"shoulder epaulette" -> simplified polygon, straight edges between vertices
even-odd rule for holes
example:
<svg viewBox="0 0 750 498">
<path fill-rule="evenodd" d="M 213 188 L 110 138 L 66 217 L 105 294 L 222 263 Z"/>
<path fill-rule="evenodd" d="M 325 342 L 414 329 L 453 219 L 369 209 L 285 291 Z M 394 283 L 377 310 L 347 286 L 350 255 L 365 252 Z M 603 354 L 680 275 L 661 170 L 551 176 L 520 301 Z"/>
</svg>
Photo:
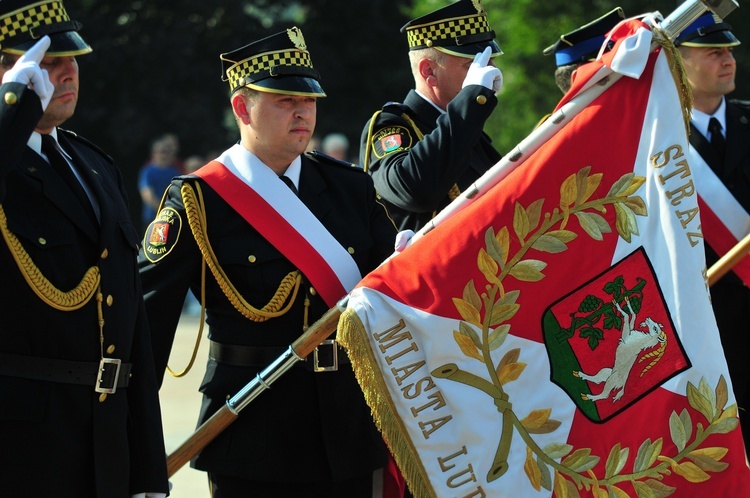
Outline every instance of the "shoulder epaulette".
<svg viewBox="0 0 750 498">
<path fill-rule="evenodd" d="M 69 138 L 77 141 L 85 145 L 94 150 L 106 159 L 110 163 L 114 164 L 114 159 L 108 154 L 104 151 L 98 146 L 87 139 L 83 137 L 72 131 L 61 128 L 58 127 L 58 132 L 63 132 Z"/>
<path fill-rule="evenodd" d="M 392 114 L 398 116 L 408 122 L 412 129 L 421 141 L 423 135 L 411 114 L 411 109 L 406 105 L 402 103 L 391 101 L 384 105 L 381 112 Z"/>
<path fill-rule="evenodd" d="M 318 160 L 318 161 L 337 166 L 360 171 L 364 171 L 358 165 L 353 163 L 335 158 L 324 153 L 316 149 L 309 152 L 307 154 Z"/>
<path fill-rule="evenodd" d="M 748 109 L 750 109 L 750 100 L 730 99 L 729 98 L 728 102 L 741 107 Z"/>
<path fill-rule="evenodd" d="M 401 115 L 407 112 L 409 108 L 404 104 L 399 102 L 391 101 L 382 106 L 382 112 L 387 112 L 392 114 Z"/>
</svg>

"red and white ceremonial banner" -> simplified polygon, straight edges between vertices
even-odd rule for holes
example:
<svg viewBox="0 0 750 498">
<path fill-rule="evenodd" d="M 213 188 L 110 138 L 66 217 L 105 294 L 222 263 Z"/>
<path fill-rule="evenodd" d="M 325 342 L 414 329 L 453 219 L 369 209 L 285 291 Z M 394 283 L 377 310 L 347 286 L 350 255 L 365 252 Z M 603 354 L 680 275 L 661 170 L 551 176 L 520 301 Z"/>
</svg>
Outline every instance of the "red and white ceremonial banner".
<svg viewBox="0 0 750 498">
<path fill-rule="evenodd" d="M 414 495 L 421 497 L 650 497 L 749 496 L 750 480 L 735 402 L 709 299 L 697 196 L 691 184 L 685 117 L 666 49 L 650 50 L 651 32 L 641 21 L 628 21 L 614 31 L 615 49 L 578 76 L 576 89 L 592 88 L 603 73 L 597 67 L 622 68 L 625 75 L 588 105 L 505 179 L 364 278 L 352 293 L 339 323 L 338 338 L 346 345 L 367 401 Z"/>
</svg>

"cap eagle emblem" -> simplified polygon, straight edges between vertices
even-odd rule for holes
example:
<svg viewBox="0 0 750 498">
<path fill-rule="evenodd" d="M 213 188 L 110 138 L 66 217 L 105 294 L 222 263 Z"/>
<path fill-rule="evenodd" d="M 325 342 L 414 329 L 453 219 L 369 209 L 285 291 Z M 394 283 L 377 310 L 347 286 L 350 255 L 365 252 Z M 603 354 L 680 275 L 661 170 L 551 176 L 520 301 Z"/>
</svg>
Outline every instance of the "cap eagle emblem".
<svg viewBox="0 0 750 498">
<path fill-rule="evenodd" d="M 306 50 L 306 44 L 302 33 L 300 29 L 296 27 L 287 29 L 287 33 L 291 41 L 297 49 L 302 50 Z"/>
</svg>

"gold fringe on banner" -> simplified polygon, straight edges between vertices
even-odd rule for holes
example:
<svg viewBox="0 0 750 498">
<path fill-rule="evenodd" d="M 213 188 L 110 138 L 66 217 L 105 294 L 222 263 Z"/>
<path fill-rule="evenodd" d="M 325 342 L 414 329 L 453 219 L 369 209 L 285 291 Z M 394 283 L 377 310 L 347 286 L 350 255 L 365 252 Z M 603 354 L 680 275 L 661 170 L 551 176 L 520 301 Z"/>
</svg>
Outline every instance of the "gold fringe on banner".
<svg viewBox="0 0 750 498">
<path fill-rule="evenodd" d="M 347 309 L 342 314 L 338 322 L 337 339 L 347 350 L 355 375 L 373 415 L 375 422 L 391 452 L 413 495 L 421 498 L 438 497 L 429 483 L 426 470 L 417 455 L 417 451 L 407 436 L 406 429 L 397 413 L 396 408 L 389 394 L 381 372 L 368 340 L 368 334 L 359 317 L 353 309 Z"/>
</svg>

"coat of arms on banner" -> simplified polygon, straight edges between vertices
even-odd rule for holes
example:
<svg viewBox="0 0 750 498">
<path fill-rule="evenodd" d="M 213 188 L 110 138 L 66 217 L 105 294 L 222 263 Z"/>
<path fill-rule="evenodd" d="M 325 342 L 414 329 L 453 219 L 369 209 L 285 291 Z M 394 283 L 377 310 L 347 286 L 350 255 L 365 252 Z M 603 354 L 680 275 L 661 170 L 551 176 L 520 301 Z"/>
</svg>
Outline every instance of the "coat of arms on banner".
<svg viewBox="0 0 750 498">
<path fill-rule="evenodd" d="M 614 266 L 549 307 L 543 317 L 544 338 L 550 359 L 552 380 L 567 392 L 582 413 L 595 422 L 602 422 L 619 413 L 670 378 L 691 366 L 686 356 L 662 296 L 656 276 L 643 248 L 639 248 Z"/>
</svg>

